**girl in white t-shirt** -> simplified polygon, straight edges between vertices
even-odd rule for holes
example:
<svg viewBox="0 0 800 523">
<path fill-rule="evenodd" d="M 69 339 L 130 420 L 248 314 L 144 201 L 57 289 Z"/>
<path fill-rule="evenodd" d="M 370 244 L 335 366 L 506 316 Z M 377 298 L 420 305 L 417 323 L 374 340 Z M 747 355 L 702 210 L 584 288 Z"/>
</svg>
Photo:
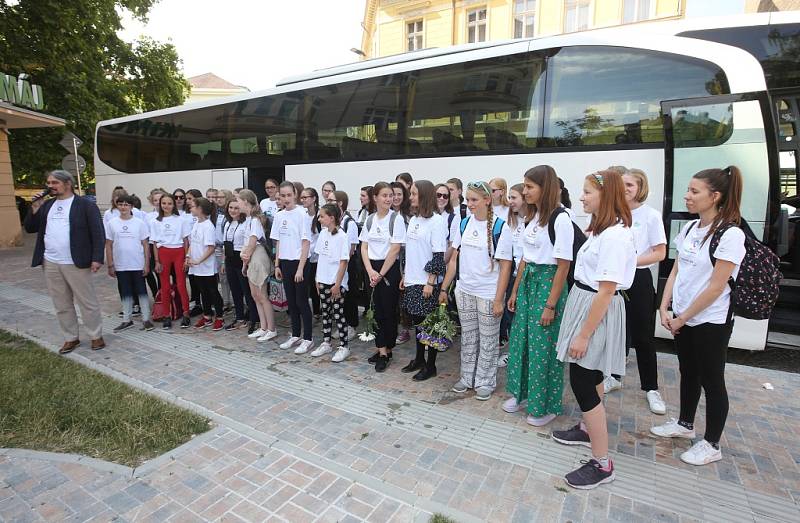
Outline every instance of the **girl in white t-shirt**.
<svg viewBox="0 0 800 523">
<path fill-rule="evenodd" d="M 494 178 L 489 181 L 489 186 L 492 193 L 492 203 L 494 215 L 508 222 L 509 209 L 508 192 L 508 186 L 506 180 L 502 178 Z"/>
<path fill-rule="evenodd" d="M 218 276 L 215 256 L 216 240 L 216 228 L 213 220 L 216 216 L 216 205 L 204 197 L 198 197 L 194 200 L 191 213 L 197 219 L 191 230 L 189 251 L 186 256 L 185 265 L 193 279 L 193 285 L 197 286 L 203 305 L 203 314 L 193 327 L 200 329 L 211 325 L 213 331 L 219 331 L 223 329 L 223 301 L 218 289 Z"/>
<path fill-rule="evenodd" d="M 406 229 L 412 215 L 415 211 L 412 209 L 409 194 L 410 187 L 413 182 L 409 173 L 402 173 L 397 176 L 395 181 L 388 184 L 392 187 L 393 197 L 392 210 L 402 216 Z M 411 319 L 402 304 L 404 303 L 403 294 L 401 290 L 400 301 L 400 323 L 402 328 L 399 329 L 399 333 L 396 339 L 396 344 L 401 344 L 407 342 L 410 338 Z M 399 255 L 401 275 L 405 265 L 405 248 L 403 245 Z"/>
<path fill-rule="evenodd" d="M 406 230 L 403 218 L 391 210 L 393 195 L 391 186 L 384 182 L 377 182 L 373 189 L 377 211 L 368 217 L 360 235 L 361 245 L 361 255 L 372 290 L 372 302 L 376 324 L 375 343 L 377 351 L 368 361 L 375 364 L 375 372 L 384 372 L 391 358 L 391 352 L 396 344 L 399 294 L 399 285 L 401 277 L 399 257 L 401 246 L 405 242 Z"/>
<path fill-rule="evenodd" d="M 318 258 L 318 263 L 316 275 L 316 286 L 320 296 L 321 304 L 323 342 L 311 353 L 311 357 L 318 357 L 332 352 L 331 340 L 334 323 L 338 329 L 340 345 L 333 357 L 332 361 L 341 362 L 349 356 L 347 329 L 344 308 L 344 298 L 348 288 L 347 264 L 350 258 L 351 244 L 346 232 L 339 227 L 341 211 L 336 204 L 325 204 L 319 211 L 319 221 L 322 227 L 315 248 Z"/>
<path fill-rule="evenodd" d="M 462 393 L 474 387 L 477 400 L 488 400 L 496 387 L 499 333 L 501 318 L 504 310 L 505 294 L 511 271 L 511 261 L 513 256 L 511 232 L 503 220 L 493 215 L 490 187 L 486 182 L 472 182 L 467 185 L 466 199 L 471 215 L 461 220 L 453 246 L 457 249 L 449 263 L 439 296 L 439 303 L 447 303 L 447 289 L 454 278 L 458 264 L 459 277 L 456 286 L 455 295 L 462 332 L 460 380 L 451 388 L 455 392 Z"/>
<path fill-rule="evenodd" d="M 240 256 L 242 260 L 242 274 L 246 275 L 251 297 L 258 312 L 260 328 L 248 334 L 248 337 L 259 342 L 269 341 L 277 337 L 273 307 L 269 299 L 266 282 L 273 269 L 273 265 L 265 245 L 266 241 L 265 228 L 269 223 L 259 207 L 257 198 L 254 192 L 244 188 L 237 194 L 237 201 L 239 209 L 246 217 L 243 227 L 243 238 L 244 242 L 241 247 Z"/>
<path fill-rule="evenodd" d="M 278 212 L 271 228 L 270 237 L 276 244 L 275 274 L 276 278 L 283 281 L 291 323 L 291 336 L 279 348 L 287 349 L 299 344 L 295 350 L 295 354 L 305 354 L 312 346 L 312 315 L 308 300 L 309 292 L 308 285 L 314 285 L 308 262 L 310 255 L 310 217 L 304 208 L 297 206 L 298 191 L 294 182 L 284 180 L 279 187 L 279 196 L 284 208 Z"/>
<path fill-rule="evenodd" d="M 665 414 L 666 408 L 658 390 L 657 359 L 653 341 L 655 318 L 655 292 L 651 267 L 655 266 L 666 257 L 666 237 L 660 212 L 644 203 L 648 196 L 649 188 L 647 177 L 644 172 L 638 169 L 626 169 L 623 178 L 625 185 L 625 195 L 632 212 L 632 228 L 637 256 L 637 268 L 633 284 L 627 292 L 626 309 L 626 320 L 629 337 L 626 352 L 633 346 L 636 351 L 641 390 L 645 391 L 650 410 L 656 414 Z M 607 393 L 622 386 L 620 376 L 607 376 L 604 382 L 604 391 Z"/>
<path fill-rule="evenodd" d="M 507 412 L 514 412 L 526 406 L 527 422 L 534 426 L 544 426 L 562 413 L 563 365 L 557 358 L 556 345 L 567 299 L 566 281 L 573 255 L 573 241 L 574 235 L 572 222 L 560 203 L 560 189 L 555 171 L 550 165 L 539 165 L 525 172 L 523 195 L 532 213 L 521 236 L 523 253 L 507 308 L 516 313 L 510 336 L 507 390 L 512 396 L 501 407 Z M 553 220 L 554 238 L 550 238 L 549 227 Z"/>
<path fill-rule="evenodd" d="M 662 325 L 674 335 L 681 374 L 679 419 L 650 429 L 656 436 L 693 439 L 695 435 L 694 420 L 702 389 L 706 397 L 706 429 L 704 437 L 681 455 L 681 460 L 692 465 L 703 465 L 721 460 L 719 445 L 729 407 L 724 375 L 727 349 L 733 326 L 730 279 L 736 280 L 745 252 L 745 234 L 739 226 L 742 222 L 740 208 L 743 183 L 740 170 L 733 165 L 723 169 L 708 169 L 699 172 L 690 180 L 685 200 L 687 210 L 700 218 L 685 225 L 673 242 L 677 250 L 677 258 L 665 286 L 659 311 Z"/>
<path fill-rule="evenodd" d="M 436 288 L 439 280 L 446 270 L 444 255 L 447 248 L 447 232 L 445 218 L 436 212 L 435 186 L 428 180 L 418 180 L 411 186 L 410 197 L 411 205 L 417 208 L 417 214 L 410 219 L 406 235 L 406 262 L 404 275 L 400 284 L 403 293 L 403 306 L 410 316 L 412 324 L 417 326 L 433 311 L 437 304 Z M 405 373 L 419 371 L 411 378 L 416 381 L 423 381 L 437 375 L 436 363 L 437 349 L 428 347 L 426 360 L 426 347 L 416 336 L 416 357 L 401 371 Z M 416 335 L 420 334 L 419 327 L 416 327 Z"/>
<path fill-rule="evenodd" d="M 320 299 L 317 288 L 315 284 L 318 256 L 315 249 L 317 240 L 321 230 L 321 226 L 318 219 L 318 215 L 320 206 L 319 196 L 315 188 L 305 188 L 301 193 L 300 201 L 308 216 L 307 221 L 308 235 L 310 244 L 309 251 L 308 267 L 310 272 L 308 290 L 312 305 L 312 312 L 318 320 L 321 312 L 320 305 Z"/>
<path fill-rule="evenodd" d="M 162 301 L 172 299 L 171 273 L 175 276 L 177 291 L 181 301 L 183 317 L 181 323 L 181 328 L 190 328 L 189 309 L 189 298 L 186 285 L 186 275 L 184 269 L 185 257 L 189 247 L 189 238 L 191 231 L 186 220 L 179 215 L 175 197 L 169 194 L 163 194 L 159 202 L 159 214 L 152 223 L 151 237 L 155 242 L 155 270 L 160 276 Z M 162 329 L 167 330 L 171 329 L 171 319 L 168 315 L 163 321 Z"/>
<path fill-rule="evenodd" d="M 346 322 L 348 326 L 348 341 L 352 341 L 355 337 L 359 321 L 358 315 L 359 279 L 360 268 L 359 257 L 355 254 L 359 244 L 359 226 L 348 210 L 349 200 L 347 193 L 336 189 L 332 194 L 334 203 L 339 209 L 341 213 L 341 228 L 347 235 L 350 246 L 350 256 L 348 264 L 348 290 L 344 298 L 344 313 Z"/>
<path fill-rule="evenodd" d="M 567 430 L 553 431 L 552 436 L 556 442 L 571 445 L 582 445 L 591 447 L 592 458 L 577 469 L 566 475 L 566 483 L 575 488 L 591 489 L 614 480 L 614 467 L 608 455 L 608 432 L 605 409 L 602 401 L 604 376 L 614 373 L 624 374 L 626 335 L 624 300 L 618 291 L 629 289 L 633 281 L 636 267 L 636 257 L 631 224 L 631 212 L 624 196 L 624 185 L 621 175 L 615 171 L 607 170 L 591 174 L 585 178 L 581 199 L 584 211 L 592 216 L 588 229 L 589 236 L 577 254 L 575 262 L 575 283 L 569 294 L 562 318 L 557 344 L 558 359 L 569 364 L 570 384 L 583 415 L 579 424 Z"/>
<path fill-rule="evenodd" d="M 523 257 L 523 236 L 527 222 L 531 214 L 530 206 L 526 201 L 524 195 L 524 184 L 515 184 L 509 191 L 509 211 L 507 223 L 512 234 L 512 251 L 513 255 L 512 272 L 506 291 L 505 299 L 507 304 L 512 292 L 520 264 Z M 501 322 L 500 335 L 500 348 L 502 349 L 508 341 L 510 328 L 515 314 L 506 306 Z M 508 363 L 508 353 L 500 356 L 498 367 L 506 367 Z"/>
</svg>

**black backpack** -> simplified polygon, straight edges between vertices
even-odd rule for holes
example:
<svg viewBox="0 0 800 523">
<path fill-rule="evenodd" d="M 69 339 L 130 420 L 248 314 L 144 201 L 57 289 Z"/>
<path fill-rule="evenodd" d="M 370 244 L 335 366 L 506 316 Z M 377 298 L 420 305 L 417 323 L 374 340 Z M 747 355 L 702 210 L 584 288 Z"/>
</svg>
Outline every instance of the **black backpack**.
<svg viewBox="0 0 800 523">
<path fill-rule="evenodd" d="M 264 247 L 271 261 L 274 263 L 276 254 L 273 240 L 270 238 L 270 234 L 272 227 L 273 219 L 268 215 L 264 214 L 265 221 L 264 226 L 264 237 L 258 240 L 258 243 Z"/>
<path fill-rule="evenodd" d="M 572 250 L 573 258 L 570 264 L 567 280 L 568 289 L 571 289 L 574 283 L 574 273 L 575 263 L 577 259 L 577 253 L 585 242 L 587 238 L 579 226 L 570 220 L 573 228 L 573 239 Z M 555 229 L 555 221 L 560 214 L 568 211 L 563 207 L 558 207 L 551 215 L 548 221 L 548 233 L 551 244 L 555 245 L 556 238 Z"/>
</svg>

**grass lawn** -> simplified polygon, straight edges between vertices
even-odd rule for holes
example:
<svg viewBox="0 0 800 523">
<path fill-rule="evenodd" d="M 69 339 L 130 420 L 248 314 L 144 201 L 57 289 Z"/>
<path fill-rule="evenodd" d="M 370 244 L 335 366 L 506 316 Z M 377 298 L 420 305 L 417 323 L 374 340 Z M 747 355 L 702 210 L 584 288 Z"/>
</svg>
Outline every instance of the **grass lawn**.
<svg viewBox="0 0 800 523">
<path fill-rule="evenodd" d="M 192 437 L 209 430 L 209 421 L 203 417 L 165 402 L 53 353 L 25 339 L 0 330 L 0 448 L 23 448 L 45 451 L 81 454 L 133 467 L 184 443 Z"/>
</svg>

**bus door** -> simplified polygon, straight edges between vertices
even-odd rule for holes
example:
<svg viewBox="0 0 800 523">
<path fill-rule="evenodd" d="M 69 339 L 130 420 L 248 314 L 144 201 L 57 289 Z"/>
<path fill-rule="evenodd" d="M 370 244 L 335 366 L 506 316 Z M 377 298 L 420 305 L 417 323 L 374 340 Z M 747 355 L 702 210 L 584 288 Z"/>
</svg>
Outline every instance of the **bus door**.
<svg viewBox="0 0 800 523">
<path fill-rule="evenodd" d="M 741 211 L 758 238 L 771 243 L 775 232 L 769 229 L 775 221 L 778 209 L 777 158 L 771 107 L 766 93 L 747 93 L 686 100 L 674 100 L 662 102 L 665 136 L 664 208 L 663 213 L 668 242 L 668 257 L 660 266 L 659 290 L 663 289 L 676 255 L 672 241 L 686 222 L 697 217 L 687 212 L 683 198 L 691 178 L 698 171 L 713 167 L 722 168 L 733 164 L 742 170 L 744 181 Z M 731 347 L 760 350 L 767 344 L 768 320 L 759 321 L 737 318 L 730 343 Z M 659 324 L 660 335 L 669 335 Z"/>
<path fill-rule="evenodd" d="M 776 93 L 772 95 L 777 118 L 781 200 L 783 213 L 788 224 L 785 236 L 780 239 L 785 241 L 785 248 L 779 248 L 779 253 L 786 262 L 783 267 L 785 276 L 795 280 L 800 279 L 800 196 L 798 196 L 798 185 L 800 181 L 800 91 Z"/>
</svg>

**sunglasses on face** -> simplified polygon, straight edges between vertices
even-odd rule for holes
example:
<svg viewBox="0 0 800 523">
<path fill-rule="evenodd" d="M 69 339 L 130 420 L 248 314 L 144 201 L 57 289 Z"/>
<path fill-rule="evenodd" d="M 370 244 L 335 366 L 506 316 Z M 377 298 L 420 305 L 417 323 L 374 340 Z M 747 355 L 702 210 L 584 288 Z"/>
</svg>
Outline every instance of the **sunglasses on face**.
<svg viewBox="0 0 800 523">
<path fill-rule="evenodd" d="M 176 195 L 175 194 L 174 199 L 179 200 L 179 199 L 182 200 L 186 198 L 185 196 Z"/>
<path fill-rule="evenodd" d="M 449 199 L 449 193 L 445 194 L 439 193 L 436 194 L 437 198 L 442 199 Z"/>
</svg>

